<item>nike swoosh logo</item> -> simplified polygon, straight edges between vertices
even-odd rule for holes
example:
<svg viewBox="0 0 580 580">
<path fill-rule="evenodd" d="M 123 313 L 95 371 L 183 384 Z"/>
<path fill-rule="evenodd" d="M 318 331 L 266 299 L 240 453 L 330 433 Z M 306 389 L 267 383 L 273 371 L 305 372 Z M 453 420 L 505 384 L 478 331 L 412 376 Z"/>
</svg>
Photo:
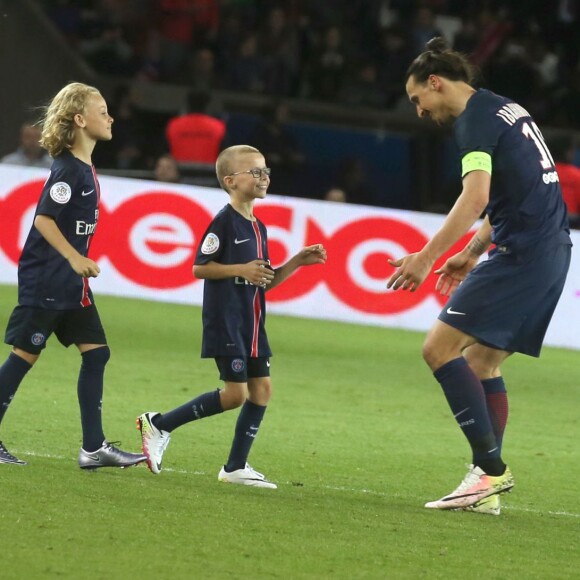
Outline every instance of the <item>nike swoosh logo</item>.
<svg viewBox="0 0 580 580">
<path fill-rule="evenodd" d="M 485 488 L 472 493 L 468 493 L 460 495 L 456 495 L 441 499 L 442 502 L 451 501 L 458 499 L 471 497 L 479 495 L 482 493 L 487 492 L 489 488 Z"/>
<path fill-rule="evenodd" d="M 87 458 L 91 460 L 96 462 L 100 462 L 100 457 L 97 455 L 87 455 Z"/>
<path fill-rule="evenodd" d="M 90 194 L 94 192 L 94 189 L 91 190 L 86 192 L 84 191 L 82 191 L 81 195 L 84 196 L 90 195 Z"/>
<path fill-rule="evenodd" d="M 450 307 L 449 307 L 446 312 L 451 315 L 466 315 L 466 313 L 455 311 Z"/>
<path fill-rule="evenodd" d="M 235 245 L 243 243 L 250 240 L 250 238 L 245 239 L 241 240 L 238 240 L 237 237 L 234 241 Z"/>
</svg>

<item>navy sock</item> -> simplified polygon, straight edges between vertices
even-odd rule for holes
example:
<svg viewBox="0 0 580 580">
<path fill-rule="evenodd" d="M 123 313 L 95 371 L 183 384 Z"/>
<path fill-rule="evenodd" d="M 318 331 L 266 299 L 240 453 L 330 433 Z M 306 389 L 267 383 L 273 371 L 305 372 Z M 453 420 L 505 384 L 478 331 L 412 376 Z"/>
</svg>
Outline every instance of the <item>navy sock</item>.
<svg viewBox="0 0 580 580">
<path fill-rule="evenodd" d="M 15 353 L 11 353 L 0 369 L 0 424 L 19 386 L 26 374 L 33 366 Z"/>
<path fill-rule="evenodd" d="M 90 452 L 99 449 L 102 445 L 105 438 L 102 426 L 102 405 L 104 374 L 105 367 L 110 355 L 109 347 L 105 346 L 82 353 L 82 362 L 78 380 L 77 390 L 80 409 L 83 440 L 82 448 Z"/>
<path fill-rule="evenodd" d="M 201 395 L 181 406 L 171 411 L 155 417 L 153 421 L 155 426 L 159 429 L 170 432 L 184 424 L 223 412 L 219 389 Z"/>
<path fill-rule="evenodd" d="M 483 385 L 462 356 L 445 364 L 434 372 L 434 376 L 441 385 L 450 407 L 460 427 L 463 431 L 471 447 L 473 455 L 473 464 L 479 466 L 487 473 L 493 476 L 502 474 L 505 469 L 488 414 Z"/>
<path fill-rule="evenodd" d="M 496 438 L 496 442 L 501 452 L 504 433 L 508 418 L 509 412 L 509 406 L 507 393 L 503 377 L 500 376 L 488 379 L 482 380 L 482 384 L 484 389 L 488 411 L 489 418 Z"/>
<path fill-rule="evenodd" d="M 225 467 L 226 472 L 230 472 L 244 468 L 252 445 L 257 434 L 267 407 L 254 404 L 250 400 L 246 400 L 239 414 L 236 424 L 234 437 L 229 457 Z"/>
</svg>

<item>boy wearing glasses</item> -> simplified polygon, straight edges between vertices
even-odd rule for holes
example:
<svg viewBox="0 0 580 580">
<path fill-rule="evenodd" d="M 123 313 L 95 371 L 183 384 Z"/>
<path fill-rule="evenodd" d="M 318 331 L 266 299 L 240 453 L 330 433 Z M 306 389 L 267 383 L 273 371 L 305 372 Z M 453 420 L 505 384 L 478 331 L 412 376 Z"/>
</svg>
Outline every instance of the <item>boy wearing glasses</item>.
<svg viewBox="0 0 580 580">
<path fill-rule="evenodd" d="M 224 149 L 217 158 L 216 166 L 217 180 L 230 197 L 230 201 L 215 217 L 204 234 L 198 249 L 193 270 L 194 276 L 204 280 L 202 358 L 214 358 L 224 385 L 222 389 L 207 392 L 168 413 L 147 412 L 138 417 L 137 424 L 141 432 L 143 449 L 150 470 L 156 474 L 160 473 L 162 460 L 173 430 L 184 424 L 242 406 L 228 460 L 219 472 L 218 481 L 276 489 L 276 485 L 252 468 L 246 461 L 272 394 L 269 357 L 272 355 L 265 330 L 265 292 L 284 282 L 299 266 L 326 263 L 326 250 L 319 244 L 305 247 L 281 267 L 272 270 L 268 257 L 266 226 L 253 215 L 254 200 L 265 198 L 270 181 L 270 169 L 266 167 L 263 155 L 254 147 L 239 145 Z"/>
</svg>

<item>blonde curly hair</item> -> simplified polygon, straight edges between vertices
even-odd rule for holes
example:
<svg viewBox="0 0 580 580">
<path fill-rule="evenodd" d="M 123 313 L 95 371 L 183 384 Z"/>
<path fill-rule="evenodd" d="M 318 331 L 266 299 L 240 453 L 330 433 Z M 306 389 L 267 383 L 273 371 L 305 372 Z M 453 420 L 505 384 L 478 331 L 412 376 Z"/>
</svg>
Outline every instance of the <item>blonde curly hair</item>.
<svg viewBox="0 0 580 580">
<path fill-rule="evenodd" d="M 44 110 L 44 114 L 38 124 L 42 126 L 42 132 L 40 140 L 41 146 L 45 148 L 52 157 L 57 157 L 64 149 L 69 149 L 73 146 L 75 137 L 75 124 L 74 119 L 75 115 L 84 113 L 85 107 L 89 97 L 102 94 L 96 88 L 82 83 L 72 82 L 67 85 L 58 92 Z"/>
</svg>

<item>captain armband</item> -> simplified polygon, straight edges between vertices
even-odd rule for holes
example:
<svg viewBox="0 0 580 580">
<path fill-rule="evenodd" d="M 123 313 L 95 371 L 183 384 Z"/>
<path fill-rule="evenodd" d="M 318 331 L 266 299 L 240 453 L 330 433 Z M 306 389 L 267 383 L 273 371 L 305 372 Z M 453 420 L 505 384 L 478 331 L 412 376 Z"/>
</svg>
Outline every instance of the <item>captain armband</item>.
<svg viewBox="0 0 580 580">
<path fill-rule="evenodd" d="M 462 178 L 469 172 L 477 170 L 482 170 L 486 172 L 490 175 L 492 174 L 492 157 L 487 153 L 479 151 L 475 151 L 469 153 L 462 158 Z"/>
</svg>

